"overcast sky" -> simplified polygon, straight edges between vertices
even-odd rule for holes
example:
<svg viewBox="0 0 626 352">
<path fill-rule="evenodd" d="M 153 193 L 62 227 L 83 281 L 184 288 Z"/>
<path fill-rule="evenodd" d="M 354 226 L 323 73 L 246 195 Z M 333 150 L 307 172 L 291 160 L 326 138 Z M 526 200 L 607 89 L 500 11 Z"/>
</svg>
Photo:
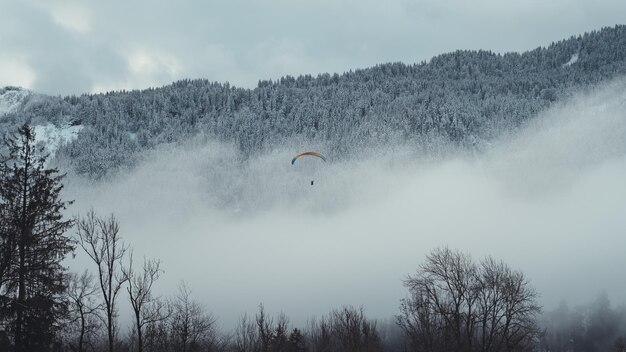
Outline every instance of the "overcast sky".
<svg viewBox="0 0 626 352">
<path fill-rule="evenodd" d="M 244 0 L 172 1 L 136 0 L 132 1 L 24 0 L 20 1 L 0 0 L 0 86 L 15 85 L 50 94 L 72 94 L 160 86 L 182 78 L 203 78 L 245 87 L 254 87 L 260 79 L 274 79 L 288 74 L 293 75 L 341 72 L 387 62 L 413 63 L 428 59 L 435 55 L 459 49 L 487 49 L 499 52 L 527 50 L 588 31 L 621 23 L 626 19 L 626 1 L 620 0 L 375 0 Z"/>
</svg>

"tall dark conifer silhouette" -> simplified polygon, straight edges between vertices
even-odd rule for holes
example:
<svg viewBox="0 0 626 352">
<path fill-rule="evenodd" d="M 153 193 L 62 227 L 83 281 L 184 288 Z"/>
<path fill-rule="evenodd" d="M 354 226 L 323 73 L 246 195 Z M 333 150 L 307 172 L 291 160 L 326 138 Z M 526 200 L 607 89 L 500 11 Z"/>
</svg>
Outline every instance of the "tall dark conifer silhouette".
<svg viewBox="0 0 626 352">
<path fill-rule="evenodd" d="M 19 128 L 17 134 L 6 139 L 0 172 L 0 220 L 1 224 L 0 255 L 0 293 L 2 300 L 1 320 L 11 345 L 16 352 L 29 351 L 50 351 L 59 320 L 66 311 L 66 303 L 63 295 L 67 287 L 66 270 L 61 263 L 65 256 L 74 249 L 72 241 L 64 234 L 72 224 L 72 220 L 64 220 L 62 213 L 68 203 L 62 200 L 60 194 L 63 187 L 61 182 L 64 176 L 55 169 L 46 168 L 46 155 L 43 148 L 36 148 L 33 130 L 26 124 Z"/>
</svg>

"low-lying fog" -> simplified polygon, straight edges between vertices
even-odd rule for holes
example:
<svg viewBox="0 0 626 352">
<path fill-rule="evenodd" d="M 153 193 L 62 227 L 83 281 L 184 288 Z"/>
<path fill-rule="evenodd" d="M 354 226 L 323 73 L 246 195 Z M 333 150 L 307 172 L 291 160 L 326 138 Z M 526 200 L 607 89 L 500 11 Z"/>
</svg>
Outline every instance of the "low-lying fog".
<svg viewBox="0 0 626 352">
<path fill-rule="evenodd" d="M 165 295 L 172 295 L 182 280 L 193 289 L 193 295 L 217 316 L 221 325 L 231 328 L 242 313 L 254 313 L 261 301 L 270 313 L 285 312 L 296 325 L 346 304 L 363 305 L 370 317 L 387 318 L 398 312 L 399 300 L 406 295 L 401 279 L 413 272 L 432 248 L 445 245 L 470 253 L 477 258 L 490 254 L 525 272 L 539 292 L 546 308 L 555 307 L 562 298 L 575 305 L 592 300 L 603 289 L 614 303 L 625 304 L 626 281 L 622 275 L 626 262 L 626 81 L 618 81 L 592 92 L 579 95 L 543 113 L 534 121 L 475 152 L 442 157 L 416 156 L 410 147 L 388 147 L 340 161 L 305 157 L 290 165 L 293 154 L 308 149 L 301 145 L 283 148 L 242 163 L 234 148 L 222 144 L 194 142 L 151 152 L 137 168 L 94 186 L 74 179 L 68 182 L 66 197 L 77 200 L 70 210 L 74 214 L 83 213 L 92 206 L 101 216 L 113 212 L 120 222 L 123 239 L 134 247 L 137 259 L 142 255 L 162 259 L 165 272 L 156 290 Z M 88 261 L 80 256 L 70 263 L 77 270 Z"/>
</svg>

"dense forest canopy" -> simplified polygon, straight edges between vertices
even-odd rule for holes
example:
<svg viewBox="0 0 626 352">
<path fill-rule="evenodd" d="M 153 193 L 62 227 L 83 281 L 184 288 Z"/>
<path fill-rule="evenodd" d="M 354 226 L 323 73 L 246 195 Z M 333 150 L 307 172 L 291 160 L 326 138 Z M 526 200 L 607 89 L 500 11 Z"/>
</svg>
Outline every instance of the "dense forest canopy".
<svg viewBox="0 0 626 352">
<path fill-rule="evenodd" d="M 412 143 L 421 150 L 435 148 L 434 141 L 465 147 L 480 148 L 481 143 L 508 129 L 515 128 L 547 107 L 577 91 L 626 74 L 626 26 L 619 25 L 573 37 L 528 52 L 499 54 L 488 51 L 459 51 L 441 55 L 417 64 L 390 63 L 338 74 L 287 76 L 274 81 L 260 81 L 255 89 L 244 89 L 203 79 L 177 81 L 161 88 L 59 97 L 26 94 L 17 108 L 5 112 L 0 121 L 1 131 L 10 131 L 23 122 L 39 125 L 52 123 L 57 126 L 82 125 L 78 138 L 60 149 L 56 156 L 69 162 L 77 173 L 97 178 L 120 167 L 133 165 L 139 152 L 164 143 L 181 141 L 200 134 L 237 145 L 244 157 L 283 144 L 298 146 L 305 144 L 325 145 L 325 152 L 336 159 L 365 147 L 394 143 Z M 5 95 L 13 88 L 4 88 L 0 93 Z"/>
</svg>

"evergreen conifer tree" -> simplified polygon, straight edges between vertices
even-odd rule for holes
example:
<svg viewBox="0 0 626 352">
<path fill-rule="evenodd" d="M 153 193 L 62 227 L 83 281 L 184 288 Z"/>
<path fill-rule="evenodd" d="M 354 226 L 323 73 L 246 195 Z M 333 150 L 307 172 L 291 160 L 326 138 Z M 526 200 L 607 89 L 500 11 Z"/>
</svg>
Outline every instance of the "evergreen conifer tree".
<svg viewBox="0 0 626 352">
<path fill-rule="evenodd" d="M 66 270 L 61 263 L 65 256 L 73 250 L 73 242 L 64 234 L 72 224 L 72 220 L 64 220 L 62 212 L 69 203 L 61 200 L 62 180 L 64 175 L 59 174 L 58 170 L 46 168 L 46 155 L 43 148 L 36 148 L 33 130 L 26 124 L 18 129 L 17 135 L 7 138 L 0 168 L 0 324 L 14 351 L 47 351 L 51 349 L 58 324 L 66 310 L 67 305 L 63 295 L 67 287 Z"/>
</svg>

